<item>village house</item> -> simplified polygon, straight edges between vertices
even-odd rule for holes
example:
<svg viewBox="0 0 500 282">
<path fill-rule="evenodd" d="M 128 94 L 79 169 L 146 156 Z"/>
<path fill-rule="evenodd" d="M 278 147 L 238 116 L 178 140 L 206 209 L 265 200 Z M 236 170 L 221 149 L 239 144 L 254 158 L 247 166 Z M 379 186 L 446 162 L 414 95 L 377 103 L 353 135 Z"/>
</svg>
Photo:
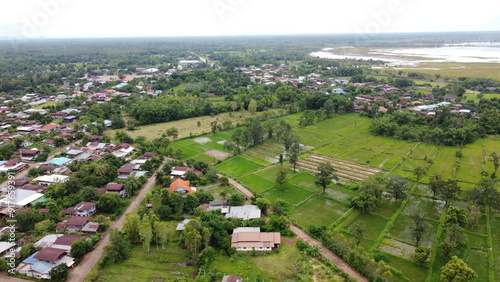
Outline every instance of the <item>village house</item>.
<svg viewBox="0 0 500 282">
<path fill-rule="evenodd" d="M 36 149 L 20 149 L 19 152 L 21 159 L 25 161 L 35 161 L 38 155 L 41 151 L 40 151 Z"/>
<path fill-rule="evenodd" d="M 235 229 L 234 228 L 231 238 L 231 247 L 235 247 L 237 251 L 270 251 L 276 248 L 279 248 L 281 241 L 280 232 L 260 232 L 260 227 L 240 227 Z"/>
<path fill-rule="evenodd" d="M 228 209 L 227 213 L 225 215 L 226 218 L 234 218 L 242 220 L 246 220 L 260 218 L 261 216 L 261 210 L 255 205 L 245 205 L 243 206 L 229 206 Z"/>
<path fill-rule="evenodd" d="M 78 241 L 85 237 L 77 235 L 55 234 L 49 234 L 44 237 L 36 242 L 34 244 L 35 247 L 39 247 L 42 249 L 50 247 L 65 250 L 69 252 L 71 249 L 71 244 L 76 241 Z"/>
<path fill-rule="evenodd" d="M 36 252 L 29 257 L 23 261 L 17 266 L 16 271 L 21 274 L 40 279 L 50 279 L 49 273 L 51 269 L 58 265 L 63 263 L 70 267 L 74 264 L 74 258 L 67 256 L 67 251 L 63 249 L 60 249 L 48 247 Z"/>
<path fill-rule="evenodd" d="M 125 194 L 125 186 L 124 184 L 114 183 L 109 183 L 108 185 L 107 183 L 105 190 L 106 188 L 106 193 L 114 193 L 119 194 L 122 196 L 126 195 Z"/>
<path fill-rule="evenodd" d="M 7 191 L 7 188 L 2 188 L 4 196 L 0 201 L 0 207 L 7 207 L 20 208 L 33 205 L 39 201 L 45 201 L 44 195 L 35 191 L 28 190 L 22 189 L 18 189 Z"/>
<path fill-rule="evenodd" d="M 97 204 L 96 203 L 86 202 L 81 202 L 79 203 L 73 207 L 69 208 L 63 212 L 63 214 L 68 215 L 77 216 L 90 217 L 94 214 L 96 213 L 96 208 Z"/>
<path fill-rule="evenodd" d="M 118 179 L 126 179 L 131 176 L 133 171 L 133 167 L 132 167 L 123 166 L 118 169 Z"/>
<path fill-rule="evenodd" d="M 115 148 L 115 151 L 111 154 L 113 154 L 119 158 L 123 158 L 129 155 L 134 149 L 134 147 L 129 144 L 125 143 L 123 143 Z"/>
<path fill-rule="evenodd" d="M 89 217 L 79 216 L 74 216 L 57 224 L 56 228 L 56 232 L 64 232 L 62 231 L 70 232 L 83 232 L 89 234 L 96 234 L 101 224 L 97 222 L 89 222 Z"/>
<path fill-rule="evenodd" d="M 170 193 L 177 192 L 175 193 L 188 194 L 194 193 L 196 192 L 196 188 L 194 187 L 190 187 L 190 183 L 189 181 L 185 181 L 179 178 L 178 178 L 170 184 L 170 189 L 167 191 Z"/>
<path fill-rule="evenodd" d="M 48 186 L 55 183 L 63 183 L 69 180 L 69 176 L 53 174 L 54 175 L 46 175 L 40 176 L 32 180 L 35 182 L 38 182 L 39 185 L 44 185 Z"/>
<path fill-rule="evenodd" d="M 1 164 L 0 165 L 0 171 L 6 172 L 11 171 L 19 171 L 25 168 L 27 165 L 18 158 L 15 158 Z"/>
</svg>

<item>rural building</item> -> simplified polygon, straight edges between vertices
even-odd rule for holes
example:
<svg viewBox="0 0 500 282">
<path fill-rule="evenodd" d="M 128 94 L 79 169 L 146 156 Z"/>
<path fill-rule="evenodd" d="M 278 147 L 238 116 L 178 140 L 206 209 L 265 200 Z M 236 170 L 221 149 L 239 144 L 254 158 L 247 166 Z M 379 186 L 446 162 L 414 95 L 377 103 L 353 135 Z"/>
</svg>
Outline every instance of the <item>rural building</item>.
<svg viewBox="0 0 500 282">
<path fill-rule="evenodd" d="M 44 185 L 48 186 L 55 183 L 63 183 L 69 180 L 69 176 L 53 174 L 54 175 L 46 175 L 40 176 L 34 179 L 33 180 L 33 181 L 38 182 L 39 185 Z"/>
<path fill-rule="evenodd" d="M 30 277 L 34 277 L 40 279 L 50 279 L 49 273 L 52 268 L 60 264 L 64 263 L 70 268 L 74 263 L 74 258 L 66 255 L 67 251 L 63 249 L 60 249 L 48 247 L 36 252 L 26 259 L 19 264 L 16 269 L 18 273 L 26 275 Z"/>
<path fill-rule="evenodd" d="M 235 229 L 234 228 L 231 238 L 231 247 L 235 247 L 237 251 L 250 251 L 254 250 L 259 251 L 270 251 L 276 248 L 279 248 L 281 241 L 280 232 L 260 232 L 260 227 L 240 227 Z"/>
<path fill-rule="evenodd" d="M 177 192 L 175 193 L 188 194 L 194 193 L 196 192 L 196 188 L 194 187 L 190 187 L 190 183 L 189 181 L 185 181 L 179 178 L 170 184 L 170 188 L 168 192 L 170 193 Z"/>
<path fill-rule="evenodd" d="M 82 202 L 80 203 L 79 203 L 73 207 L 69 208 L 63 212 L 63 214 L 75 216 L 90 217 L 96 212 L 96 203 L 86 202 Z"/>
<path fill-rule="evenodd" d="M 243 220 L 247 220 L 251 219 L 260 218 L 261 216 L 261 210 L 255 205 L 245 205 L 243 206 L 229 206 L 228 209 L 227 214 L 226 212 L 225 217 L 230 218 L 235 218 Z"/>
</svg>

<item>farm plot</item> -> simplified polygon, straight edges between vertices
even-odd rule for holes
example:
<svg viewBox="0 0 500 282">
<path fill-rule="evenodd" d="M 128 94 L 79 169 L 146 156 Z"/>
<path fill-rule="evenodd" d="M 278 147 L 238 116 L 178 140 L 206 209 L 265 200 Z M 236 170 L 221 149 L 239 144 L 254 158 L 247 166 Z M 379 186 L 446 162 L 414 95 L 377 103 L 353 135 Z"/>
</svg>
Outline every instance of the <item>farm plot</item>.
<svg viewBox="0 0 500 282">
<path fill-rule="evenodd" d="M 479 250 L 471 250 L 465 255 L 464 260 L 467 264 L 470 267 L 475 271 L 478 276 L 478 280 L 477 278 L 476 281 L 486 281 L 488 276 L 488 263 L 487 252 Z"/>
<path fill-rule="evenodd" d="M 298 166 L 300 171 L 305 171 L 310 173 L 315 174 L 320 163 L 327 162 L 333 165 L 337 170 L 337 174 L 341 182 L 354 182 L 361 181 L 370 177 L 382 171 L 382 170 L 375 168 L 355 163 L 325 156 L 316 154 L 311 154 L 305 159 L 300 160 Z"/>
<path fill-rule="evenodd" d="M 415 239 L 411 234 L 411 228 L 413 225 L 413 221 L 412 217 L 408 215 L 400 214 L 394 223 L 394 227 L 390 230 L 388 234 L 399 241 L 412 245 L 416 244 Z M 419 244 L 432 247 L 434 241 L 436 236 L 438 227 L 438 223 L 434 222 L 426 219 L 425 224 L 426 229 Z"/>
<path fill-rule="evenodd" d="M 312 225 L 321 226 L 319 225 L 330 226 L 337 220 L 346 212 L 350 209 L 348 207 L 333 200 L 323 197 L 319 195 L 315 195 L 306 201 L 302 203 L 293 209 L 293 214 L 291 218 L 297 221 L 301 226 L 306 227 Z"/>
<path fill-rule="evenodd" d="M 391 255 L 388 255 L 389 261 L 389 265 L 400 271 L 405 275 L 408 280 L 407 281 L 423 282 L 426 281 L 426 275 L 428 271 L 428 268 L 424 266 L 418 266 L 412 261 L 399 257 Z"/>
<path fill-rule="evenodd" d="M 291 205 L 296 205 L 305 200 L 309 197 L 315 193 L 311 192 L 291 184 L 285 185 L 285 189 L 281 190 L 276 187 L 269 189 L 262 193 L 262 197 L 263 196 L 273 202 L 279 199 L 285 200 L 287 202 Z"/>
<path fill-rule="evenodd" d="M 343 185 L 335 184 L 331 184 L 327 190 L 326 188 L 326 194 L 327 196 L 332 198 L 345 204 L 346 205 L 350 205 L 349 199 L 350 197 L 355 195 L 357 191 L 350 189 Z"/>
<path fill-rule="evenodd" d="M 263 144 L 249 149 L 245 151 L 242 155 L 247 156 L 254 159 L 260 159 L 263 161 L 270 163 L 275 163 L 279 162 L 279 158 L 280 154 L 284 154 L 284 149 L 282 144 L 272 140 L 266 140 Z"/>
<path fill-rule="evenodd" d="M 258 164 L 247 159 L 241 156 L 237 156 L 228 160 L 215 167 L 220 171 L 232 177 L 238 176 L 247 173 L 251 172 L 263 167 L 262 165 Z"/>
<path fill-rule="evenodd" d="M 376 240 L 385 227 L 388 221 L 380 216 L 373 214 L 368 213 L 364 214 L 365 213 L 360 213 L 357 217 L 353 219 L 347 226 L 345 221 L 342 227 L 347 230 L 349 226 L 353 224 L 357 221 L 361 221 L 365 223 L 365 228 L 364 237 L 369 240 L 374 241 Z"/>
<path fill-rule="evenodd" d="M 439 147 L 431 144 L 421 143 L 420 143 L 418 147 L 412 152 L 411 157 L 415 159 L 426 160 L 434 159 L 437 154 L 439 150 Z"/>
<path fill-rule="evenodd" d="M 413 214 L 416 210 L 420 210 L 424 215 L 425 217 L 430 218 L 435 220 L 439 220 L 444 206 L 444 201 L 439 200 L 435 200 L 430 198 L 418 196 L 411 196 L 411 198 L 402 212 L 408 215 Z"/>
<path fill-rule="evenodd" d="M 298 173 L 290 177 L 289 182 L 294 185 L 312 192 L 320 192 L 321 190 L 320 188 L 315 185 L 316 178 L 312 175 L 308 173 Z"/>
<path fill-rule="evenodd" d="M 251 174 L 238 178 L 238 180 L 248 187 L 253 191 L 257 193 L 260 193 L 267 190 L 271 188 L 275 185 L 274 183 L 255 174 Z"/>
</svg>

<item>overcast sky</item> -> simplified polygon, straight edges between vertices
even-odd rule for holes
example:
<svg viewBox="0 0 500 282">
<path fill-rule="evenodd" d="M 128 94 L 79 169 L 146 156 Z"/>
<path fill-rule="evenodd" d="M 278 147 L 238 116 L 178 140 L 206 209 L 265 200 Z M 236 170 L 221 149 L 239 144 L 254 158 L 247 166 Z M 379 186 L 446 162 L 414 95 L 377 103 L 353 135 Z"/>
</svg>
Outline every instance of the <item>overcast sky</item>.
<svg viewBox="0 0 500 282">
<path fill-rule="evenodd" d="M 444 0 L 352 0 L 348 1 L 322 0 L 293 1 L 277 0 L 144 0 L 136 1 L 96 0 L 24 0 L 12 1 L 2 0 L 0 6 L 0 37 L 46 38 L 125 37 L 228 35 L 302 34 L 345 33 L 455 31 L 500 30 L 500 1 L 484 0 L 476 0 L 471 2 Z"/>
</svg>

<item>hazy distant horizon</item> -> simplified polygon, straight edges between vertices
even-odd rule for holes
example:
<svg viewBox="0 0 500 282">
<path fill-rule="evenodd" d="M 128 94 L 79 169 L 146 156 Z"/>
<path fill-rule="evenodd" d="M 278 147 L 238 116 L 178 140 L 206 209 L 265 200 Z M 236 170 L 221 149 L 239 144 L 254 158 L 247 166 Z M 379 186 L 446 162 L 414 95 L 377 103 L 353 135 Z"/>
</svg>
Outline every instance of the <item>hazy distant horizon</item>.
<svg viewBox="0 0 500 282">
<path fill-rule="evenodd" d="M 431 0 L 355 0 L 343 3 L 321 0 L 310 0 L 305 3 L 296 4 L 283 0 L 201 0 L 167 1 L 146 0 L 125 2 L 114 0 L 89 0 L 85 1 L 63 0 L 25 0 L 21 1 L 4 1 L 0 5 L 0 38 L 44 39 L 169 37 L 291 35 L 318 34 L 368 34 L 414 32 L 498 31 L 500 27 L 500 2 L 493 2 L 489 0 L 475 0 L 474 5 L 448 0 L 437 1 Z"/>
<path fill-rule="evenodd" d="M 143 36 L 113 36 L 85 37 L 48 37 L 26 38 L 18 38 L 6 36 L 0 36 L 0 40 L 9 40 L 16 39 L 26 41 L 61 40 L 68 39 L 68 40 L 91 39 L 154 39 L 197 38 L 226 38 L 249 37 L 247 38 L 256 37 L 271 37 L 275 36 L 280 37 L 289 37 L 326 36 L 359 37 L 364 35 L 359 33 L 349 33 L 317 33 L 303 34 L 299 33 L 279 34 L 239 34 L 217 35 L 189 35 Z M 483 30 L 467 31 L 457 30 L 455 31 L 420 31 L 398 32 L 368 33 L 364 34 L 367 38 L 377 38 L 374 36 L 381 36 L 421 34 L 426 34 L 430 35 L 437 34 L 465 34 L 472 35 L 478 32 L 478 36 L 485 33 L 498 33 L 500 36 L 500 30 Z M 496 39 L 500 41 L 500 38 Z"/>
</svg>

